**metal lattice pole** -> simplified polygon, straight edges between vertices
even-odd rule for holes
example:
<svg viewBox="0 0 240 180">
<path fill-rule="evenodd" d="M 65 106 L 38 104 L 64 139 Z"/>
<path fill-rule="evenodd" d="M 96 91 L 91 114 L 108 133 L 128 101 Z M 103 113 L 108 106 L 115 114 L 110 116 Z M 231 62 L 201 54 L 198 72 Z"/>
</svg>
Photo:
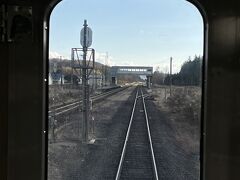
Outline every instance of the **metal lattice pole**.
<svg viewBox="0 0 240 180">
<path fill-rule="evenodd" d="M 87 53 L 86 36 L 87 26 L 87 22 L 88 21 L 84 20 L 84 32 L 83 49 L 83 60 L 82 75 L 83 93 L 83 122 L 82 137 L 83 142 L 87 142 L 88 140 L 88 112 L 89 90 L 87 82 L 87 70 L 86 63 Z"/>
</svg>

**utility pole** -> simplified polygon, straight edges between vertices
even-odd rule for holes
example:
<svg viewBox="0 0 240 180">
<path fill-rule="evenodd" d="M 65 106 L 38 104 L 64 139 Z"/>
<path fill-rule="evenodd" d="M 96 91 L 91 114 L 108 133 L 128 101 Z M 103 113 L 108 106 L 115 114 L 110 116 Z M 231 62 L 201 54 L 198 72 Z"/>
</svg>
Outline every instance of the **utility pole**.
<svg viewBox="0 0 240 180">
<path fill-rule="evenodd" d="M 61 76 L 60 78 L 62 79 L 60 79 L 61 81 L 61 86 L 63 86 L 63 69 L 62 60 L 62 56 L 60 56 L 60 67 L 61 65 L 60 70 L 61 68 L 61 74 L 60 72 Z"/>
<path fill-rule="evenodd" d="M 172 95 L 172 57 L 170 57 L 170 98 Z"/>
<path fill-rule="evenodd" d="M 73 69 L 74 63 L 74 51 L 71 51 L 71 68 L 72 66 L 71 71 L 71 81 L 72 89 L 74 87 L 73 82 L 73 71 L 74 67 Z"/>
<path fill-rule="evenodd" d="M 106 52 L 105 61 L 105 70 L 104 75 L 105 73 L 105 85 L 106 87 L 107 77 L 107 67 L 108 61 L 107 63 L 108 59 L 108 52 Z"/>
<path fill-rule="evenodd" d="M 104 65 L 102 65 L 102 87 L 104 87 L 105 78 L 104 77 Z"/>
</svg>

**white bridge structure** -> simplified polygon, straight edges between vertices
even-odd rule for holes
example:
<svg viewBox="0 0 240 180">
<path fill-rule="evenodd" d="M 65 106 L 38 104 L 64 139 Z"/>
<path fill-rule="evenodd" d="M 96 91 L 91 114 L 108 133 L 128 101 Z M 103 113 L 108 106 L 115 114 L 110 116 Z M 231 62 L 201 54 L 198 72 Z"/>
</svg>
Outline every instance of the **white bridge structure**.
<svg viewBox="0 0 240 180">
<path fill-rule="evenodd" d="M 112 66 L 111 69 L 111 82 L 113 85 L 117 84 L 117 76 L 122 74 L 131 75 L 131 74 L 138 75 L 146 75 L 147 79 L 147 87 L 150 88 L 151 84 L 151 78 L 153 74 L 153 67 L 141 66 Z"/>
</svg>

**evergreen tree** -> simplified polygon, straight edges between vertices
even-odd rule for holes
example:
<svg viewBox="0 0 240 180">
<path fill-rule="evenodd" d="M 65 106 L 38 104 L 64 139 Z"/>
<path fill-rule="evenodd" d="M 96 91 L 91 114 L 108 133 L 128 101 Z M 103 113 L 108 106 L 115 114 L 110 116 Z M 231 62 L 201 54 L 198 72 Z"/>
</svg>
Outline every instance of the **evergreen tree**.
<svg viewBox="0 0 240 180">
<path fill-rule="evenodd" d="M 195 55 L 194 59 L 192 61 L 190 57 L 189 58 L 186 62 L 184 62 L 181 68 L 180 72 L 172 75 L 172 84 L 175 85 L 183 85 L 187 86 L 191 85 L 198 86 L 201 84 L 201 79 L 202 73 L 201 75 L 202 65 L 202 57 L 198 56 Z M 167 77 L 165 79 L 164 84 L 169 85 L 170 83 L 170 77 L 168 74 Z"/>
</svg>

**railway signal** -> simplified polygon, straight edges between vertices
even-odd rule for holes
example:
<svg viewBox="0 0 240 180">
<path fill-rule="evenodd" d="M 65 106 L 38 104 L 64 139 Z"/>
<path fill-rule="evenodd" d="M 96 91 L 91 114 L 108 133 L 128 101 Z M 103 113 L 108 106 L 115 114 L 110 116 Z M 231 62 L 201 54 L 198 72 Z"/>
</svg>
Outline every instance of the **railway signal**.
<svg viewBox="0 0 240 180">
<path fill-rule="evenodd" d="M 82 93 L 83 97 L 82 102 L 82 142 L 84 143 L 88 143 L 89 133 L 89 118 L 90 106 L 89 108 L 90 102 L 90 93 L 88 81 L 89 80 L 89 76 L 92 72 L 94 70 L 95 62 L 95 50 L 89 47 L 92 45 L 92 32 L 91 28 L 89 28 L 87 24 L 87 20 L 84 20 L 83 28 L 81 29 L 80 36 L 80 43 L 82 47 L 83 48 L 72 48 L 71 55 L 72 63 L 72 73 L 71 80 L 73 84 L 73 72 L 77 73 L 79 80 L 80 81 L 76 83 L 82 85 Z"/>
<path fill-rule="evenodd" d="M 85 143 L 89 142 L 88 141 L 88 136 L 89 116 L 89 110 L 90 112 L 89 105 L 90 104 L 89 97 L 90 99 L 89 94 L 88 75 L 88 69 L 86 61 L 87 59 L 87 53 L 88 47 L 90 47 L 92 43 L 92 30 L 88 27 L 87 22 L 87 20 L 84 20 L 84 26 L 81 31 L 81 36 L 80 41 L 83 48 L 83 60 L 82 73 L 82 77 L 83 95 L 83 110 L 82 108 L 83 114 L 83 120 L 82 137 L 82 141 Z"/>
</svg>

